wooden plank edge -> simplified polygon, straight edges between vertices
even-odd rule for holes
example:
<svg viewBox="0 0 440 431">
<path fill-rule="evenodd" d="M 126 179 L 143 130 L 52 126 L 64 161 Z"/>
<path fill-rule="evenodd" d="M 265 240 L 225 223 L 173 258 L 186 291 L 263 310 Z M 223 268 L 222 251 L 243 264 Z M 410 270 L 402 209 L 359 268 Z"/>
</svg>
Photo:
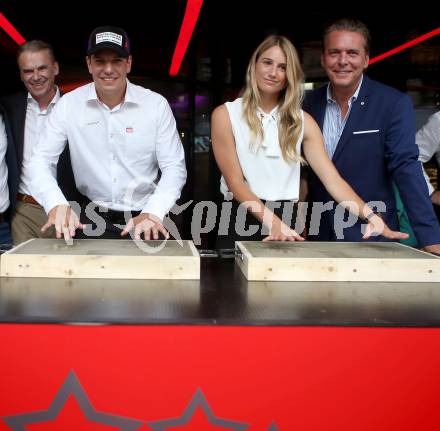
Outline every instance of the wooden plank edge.
<svg viewBox="0 0 440 431">
<path fill-rule="evenodd" d="M 7 256 L 7 260 L 1 267 L 0 273 L 2 277 L 51 278 L 61 278 L 70 279 L 74 278 L 133 279 L 177 279 L 188 280 L 200 278 L 200 258 L 193 256 L 148 256 L 148 267 L 145 266 L 145 256 L 123 256 L 79 255 L 75 256 L 69 255 L 38 255 L 12 255 Z M 35 257 L 38 257 L 38 268 L 35 270 Z M 118 270 L 121 266 L 125 266 L 123 270 Z M 102 261 L 97 264 L 95 260 Z M 33 257 L 29 262 L 28 257 Z"/>
<path fill-rule="evenodd" d="M 408 259 L 356 259 L 300 258 L 296 259 L 290 258 L 252 258 L 247 263 L 247 271 L 245 275 L 249 281 L 358 281 L 381 282 L 440 282 L 440 260 L 411 259 L 411 268 L 408 272 Z M 285 266 L 280 271 L 279 266 Z M 295 271 L 294 275 L 290 274 Z"/>
<path fill-rule="evenodd" d="M 236 241 L 235 244 L 235 248 L 236 252 L 235 261 L 238 266 L 245 277 L 247 279 L 248 279 L 249 265 L 249 260 L 252 256 L 244 244 L 240 241 Z"/>
</svg>

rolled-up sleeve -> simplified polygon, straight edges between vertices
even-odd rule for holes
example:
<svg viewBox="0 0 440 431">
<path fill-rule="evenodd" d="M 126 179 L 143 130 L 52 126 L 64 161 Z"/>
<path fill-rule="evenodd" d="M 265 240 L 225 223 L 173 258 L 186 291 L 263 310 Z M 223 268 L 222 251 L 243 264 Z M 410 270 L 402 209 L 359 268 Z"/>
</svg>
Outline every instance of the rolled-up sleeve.
<svg viewBox="0 0 440 431">
<path fill-rule="evenodd" d="M 440 112 L 430 116 L 428 121 L 417 133 L 416 138 L 416 142 L 419 148 L 419 160 L 423 163 L 428 162 L 435 154 L 439 160 L 440 156 Z M 430 196 L 434 191 L 434 189 L 425 170 L 422 170 L 428 187 Z"/>
<path fill-rule="evenodd" d="M 8 207 L 10 202 L 9 201 L 8 176 L 8 172 L 5 158 L 6 154 L 7 146 L 7 136 L 6 132 L 5 125 L 2 115 L 0 113 L 0 213 L 3 213 Z"/>
</svg>

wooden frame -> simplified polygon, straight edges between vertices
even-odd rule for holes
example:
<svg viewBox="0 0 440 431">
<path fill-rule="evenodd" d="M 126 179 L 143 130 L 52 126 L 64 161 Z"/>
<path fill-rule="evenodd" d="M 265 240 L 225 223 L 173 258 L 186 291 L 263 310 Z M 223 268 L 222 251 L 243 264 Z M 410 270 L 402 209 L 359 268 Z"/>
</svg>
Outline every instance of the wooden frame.
<svg viewBox="0 0 440 431">
<path fill-rule="evenodd" d="M 64 240 L 48 239 L 32 239 L 6 252 L 1 256 L 0 267 L 0 275 L 4 277 L 82 278 L 131 279 L 200 279 L 200 259 L 199 254 L 192 241 L 159 241 L 145 241 L 90 239 L 74 240 L 73 246 L 67 246 Z"/>
<path fill-rule="evenodd" d="M 236 262 L 247 279 L 255 281 L 374 281 L 399 282 L 440 282 L 440 258 L 398 243 L 379 242 L 261 242 L 243 241 L 236 243 Z"/>
</svg>

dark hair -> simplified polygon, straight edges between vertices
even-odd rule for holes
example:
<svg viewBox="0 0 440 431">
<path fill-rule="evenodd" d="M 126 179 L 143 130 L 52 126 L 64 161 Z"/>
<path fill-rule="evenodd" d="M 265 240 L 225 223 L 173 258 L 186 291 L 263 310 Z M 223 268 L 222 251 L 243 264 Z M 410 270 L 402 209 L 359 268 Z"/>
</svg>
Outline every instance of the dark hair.
<svg viewBox="0 0 440 431">
<path fill-rule="evenodd" d="M 48 51 L 52 61 L 54 62 L 56 61 L 53 48 L 49 43 L 39 40 L 33 40 L 23 43 L 25 44 L 20 45 L 17 51 L 16 57 L 18 62 L 18 60 L 22 53 L 27 52 L 36 52 L 44 50 Z"/>
<path fill-rule="evenodd" d="M 329 33 L 336 31 L 347 31 L 359 33 L 364 37 L 364 48 L 367 55 L 369 55 L 371 42 L 371 37 L 370 32 L 367 26 L 362 22 L 358 20 L 349 18 L 342 18 L 328 24 L 325 28 L 323 32 L 322 41 L 322 46 L 323 52 L 325 47 L 325 40 Z"/>
</svg>

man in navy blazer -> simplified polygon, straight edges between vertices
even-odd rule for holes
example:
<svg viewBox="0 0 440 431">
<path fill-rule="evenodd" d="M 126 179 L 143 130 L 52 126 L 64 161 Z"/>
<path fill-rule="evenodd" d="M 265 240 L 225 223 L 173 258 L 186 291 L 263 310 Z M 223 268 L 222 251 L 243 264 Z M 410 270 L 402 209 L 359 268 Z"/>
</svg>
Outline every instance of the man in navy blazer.
<svg viewBox="0 0 440 431">
<path fill-rule="evenodd" d="M 391 229 L 399 230 L 393 186 L 393 180 L 398 188 L 420 247 L 429 252 L 440 253 L 440 227 L 432 208 L 418 155 L 418 148 L 415 142 L 415 120 L 411 99 L 406 95 L 392 88 L 372 80 L 363 74 L 368 65 L 370 40 L 369 30 L 362 22 L 342 18 L 330 25 L 324 31 L 321 63 L 329 78 L 330 83 L 309 93 L 304 103 L 304 110 L 311 114 L 321 127 L 327 152 L 341 175 L 366 202 L 381 215 Z M 361 229 L 362 221 L 350 222 L 339 217 L 343 212 L 335 210 L 332 199 L 316 175 L 311 171 L 309 181 L 309 203 L 314 205 L 309 230 L 309 239 L 325 241 L 337 240 L 348 241 L 358 241 L 362 238 Z M 318 223 L 320 209 L 333 207 L 323 212 Z M 372 240 L 385 241 L 383 237 L 377 236 Z"/>
</svg>

